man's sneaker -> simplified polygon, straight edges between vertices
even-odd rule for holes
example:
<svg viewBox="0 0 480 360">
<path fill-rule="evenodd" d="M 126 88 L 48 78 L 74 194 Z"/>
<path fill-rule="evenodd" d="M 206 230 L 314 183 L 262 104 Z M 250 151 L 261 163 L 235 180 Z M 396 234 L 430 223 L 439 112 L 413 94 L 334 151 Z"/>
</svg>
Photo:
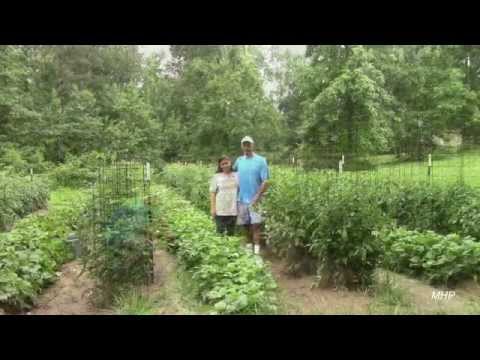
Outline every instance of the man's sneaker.
<svg viewBox="0 0 480 360">
<path fill-rule="evenodd" d="M 254 247 L 254 254 L 256 255 L 260 255 L 260 245 L 255 244 Z"/>
</svg>

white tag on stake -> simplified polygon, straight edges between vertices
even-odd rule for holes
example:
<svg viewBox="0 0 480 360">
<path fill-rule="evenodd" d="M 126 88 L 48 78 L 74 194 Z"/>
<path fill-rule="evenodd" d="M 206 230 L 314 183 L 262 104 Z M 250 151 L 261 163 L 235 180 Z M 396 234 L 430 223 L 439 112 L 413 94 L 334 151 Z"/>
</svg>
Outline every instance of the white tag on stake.
<svg viewBox="0 0 480 360">
<path fill-rule="evenodd" d="M 149 181 L 150 181 L 150 164 L 148 161 L 146 164 L 146 180 Z"/>
</svg>

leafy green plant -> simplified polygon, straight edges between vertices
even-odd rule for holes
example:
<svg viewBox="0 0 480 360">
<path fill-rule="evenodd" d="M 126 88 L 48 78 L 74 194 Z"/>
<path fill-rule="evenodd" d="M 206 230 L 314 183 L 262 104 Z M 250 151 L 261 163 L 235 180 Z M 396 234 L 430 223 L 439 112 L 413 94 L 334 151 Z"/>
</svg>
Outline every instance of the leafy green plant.
<svg viewBox="0 0 480 360">
<path fill-rule="evenodd" d="M 327 191 L 327 198 L 321 208 L 316 208 L 317 212 L 314 235 L 311 239 L 310 251 L 317 258 L 319 263 L 318 272 L 321 277 L 327 276 L 337 284 L 345 285 L 349 288 L 366 287 L 372 283 L 374 272 L 381 254 L 381 248 L 375 235 L 376 230 L 388 221 L 378 207 L 369 201 L 370 197 L 367 183 L 347 181 L 334 182 Z"/>
<path fill-rule="evenodd" d="M 480 194 L 473 188 L 457 184 L 433 184 L 415 179 L 405 181 L 388 177 L 370 178 L 367 173 L 346 173 L 340 176 L 332 171 L 305 171 L 271 166 L 271 186 L 260 205 L 260 209 L 266 216 L 266 231 L 271 249 L 278 255 L 286 259 L 291 273 L 324 273 L 319 279 L 351 286 L 371 283 L 372 273 L 383 250 L 381 245 L 373 234 L 386 224 L 395 223 L 410 230 L 431 231 L 445 235 L 455 233 L 468 242 L 477 240 L 480 235 Z M 162 176 L 163 181 L 174 188 L 202 210 L 208 211 L 208 192 L 205 187 L 213 170 L 206 166 L 173 164 L 166 167 Z M 398 261 L 410 262 L 415 255 L 406 253 L 399 257 Z M 428 276 L 434 278 L 433 270 Z"/>
<path fill-rule="evenodd" d="M 208 185 L 211 178 L 214 174 L 215 168 L 206 166 L 189 164 L 187 165 L 173 164 L 165 166 L 161 175 L 161 180 L 165 183 L 174 188 L 182 195 L 194 204 L 198 208 L 208 213 L 209 211 L 209 198 Z"/>
<path fill-rule="evenodd" d="M 35 176 L 32 181 L 29 177 L 25 177 L 13 174 L 0 173 L 0 230 L 7 230 L 11 228 L 15 221 L 35 211 L 46 207 L 48 199 L 49 191 L 47 183 L 42 176 Z"/>
<path fill-rule="evenodd" d="M 92 152 L 78 157 L 68 156 L 65 163 L 61 164 L 50 171 L 49 176 L 54 186 L 63 187 L 83 187 L 88 186 L 94 182 L 97 176 L 97 169 L 108 157 L 102 153 Z"/>
<path fill-rule="evenodd" d="M 452 184 L 446 186 L 430 184 L 424 182 L 404 184 L 384 180 L 373 195 L 380 206 L 398 225 L 407 227 L 412 230 L 431 230 L 441 234 L 455 233 L 480 239 L 480 192 L 466 185 Z"/>
<path fill-rule="evenodd" d="M 94 243 L 86 247 L 86 254 L 82 257 L 86 267 L 93 276 L 98 280 L 104 302 L 110 302 L 116 293 L 130 285 L 137 285 L 145 282 L 150 270 L 151 245 L 146 236 L 147 216 L 148 211 L 145 207 L 126 204 L 117 209 L 99 234 L 94 234 L 96 238 Z M 86 226 L 90 225 L 87 221 Z"/>
<path fill-rule="evenodd" d="M 456 234 L 440 235 L 430 231 L 423 232 L 407 230 L 403 228 L 392 230 L 385 230 L 380 234 L 383 240 L 384 252 L 383 265 L 391 270 L 425 278 L 434 284 L 440 284 L 451 285 L 461 280 L 476 277 L 480 274 L 480 244 L 469 237 L 462 237 Z"/>
<path fill-rule="evenodd" d="M 245 251 L 240 238 L 219 236 L 215 231 L 215 226 L 207 215 L 194 208 L 191 204 L 163 186 L 159 186 L 157 190 L 158 197 L 158 212 L 166 219 L 169 226 L 175 234 L 176 254 L 181 261 L 186 270 L 191 271 L 193 280 L 196 284 L 196 295 L 203 301 L 214 306 L 217 313 L 225 314 L 271 313 L 276 311 L 276 299 L 274 292 L 276 285 L 272 276 L 263 265 L 257 264 L 253 255 Z"/>
<path fill-rule="evenodd" d="M 449 232 L 454 232 L 466 236 L 471 236 L 480 242 L 480 193 L 479 191 L 468 186 L 463 185 L 461 186 L 452 186 L 448 189 L 445 197 L 449 203 L 445 205 L 447 209 L 447 224 Z"/>
<path fill-rule="evenodd" d="M 74 217 L 78 217 L 82 211 L 83 201 L 83 193 L 77 192 L 77 201 L 70 204 L 68 211 L 64 208 L 58 208 L 54 205 L 47 215 L 31 215 L 17 223 L 15 228 L 9 233 L 3 234 L 0 240 L 0 306 L 16 309 L 27 309 L 31 307 L 36 296 L 43 288 L 54 280 L 59 266 L 73 256 L 66 245 L 65 240 L 68 234 L 72 230 L 71 225 Z"/>
</svg>

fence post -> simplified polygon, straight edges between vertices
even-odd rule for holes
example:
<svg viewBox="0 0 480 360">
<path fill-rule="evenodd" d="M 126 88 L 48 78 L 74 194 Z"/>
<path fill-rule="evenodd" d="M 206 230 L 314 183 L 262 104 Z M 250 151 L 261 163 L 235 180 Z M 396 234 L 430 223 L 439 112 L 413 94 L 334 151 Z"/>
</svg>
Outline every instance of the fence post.
<svg viewBox="0 0 480 360">
<path fill-rule="evenodd" d="M 460 183 L 463 187 L 465 184 L 464 164 L 464 154 L 461 148 L 461 155 L 460 172 Z"/>
<path fill-rule="evenodd" d="M 146 181 L 150 182 L 151 178 L 151 171 L 150 164 L 148 161 L 146 164 Z"/>
<path fill-rule="evenodd" d="M 33 168 L 30 168 L 30 190 L 33 195 Z M 34 197 L 32 197 L 31 200 L 31 212 L 33 215 L 34 209 Z"/>
<path fill-rule="evenodd" d="M 428 177 L 430 182 L 431 182 L 432 176 L 433 175 L 432 172 L 432 166 L 433 168 L 432 161 L 432 154 L 429 154 L 428 157 Z"/>
</svg>

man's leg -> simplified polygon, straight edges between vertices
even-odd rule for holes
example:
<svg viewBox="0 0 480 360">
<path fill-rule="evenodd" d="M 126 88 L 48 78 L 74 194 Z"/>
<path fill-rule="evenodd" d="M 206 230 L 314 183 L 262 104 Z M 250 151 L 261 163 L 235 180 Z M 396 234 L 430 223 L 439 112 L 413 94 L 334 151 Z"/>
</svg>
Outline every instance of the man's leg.
<svg viewBox="0 0 480 360">
<path fill-rule="evenodd" d="M 247 244 L 252 245 L 253 245 L 254 240 L 252 226 L 250 225 L 245 225 L 244 227 L 246 234 L 246 236 Z"/>
<path fill-rule="evenodd" d="M 250 227 L 252 227 L 252 237 L 255 244 L 260 246 L 261 244 L 261 234 L 262 236 L 261 228 L 261 224 L 254 224 Z"/>
<path fill-rule="evenodd" d="M 254 249 L 255 253 L 259 254 L 260 253 L 261 241 L 261 224 L 255 224 L 251 225 L 251 231 L 254 244 Z"/>
<path fill-rule="evenodd" d="M 250 228 L 250 219 L 248 209 L 246 205 L 239 202 L 238 207 L 238 212 L 237 223 L 243 227 L 245 234 L 246 244 L 249 249 L 249 250 L 253 251 L 253 235 Z"/>
</svg>

